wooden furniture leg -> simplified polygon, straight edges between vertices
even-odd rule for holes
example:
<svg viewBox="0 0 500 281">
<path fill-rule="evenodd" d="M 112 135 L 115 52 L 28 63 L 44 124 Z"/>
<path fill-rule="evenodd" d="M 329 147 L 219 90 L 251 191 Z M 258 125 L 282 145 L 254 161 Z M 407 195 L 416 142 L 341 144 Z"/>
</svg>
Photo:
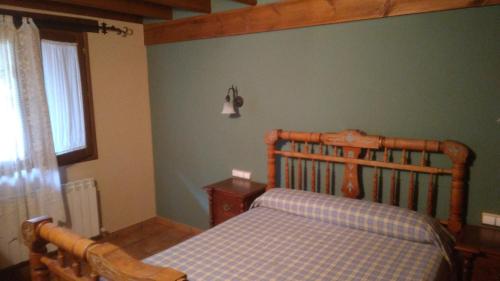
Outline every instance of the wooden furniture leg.
<svg viewBox="0 0 500 281">
<path fill-rule="evenodd" d="M 470 281 L 472 276 L 472 272 L 474 264 L 474 261 L 477 256 L 477 254 L 475 253 L 463 253 L 462 272 L 462 276 L 461 280 L 464 281 Z"/>
<path fill-rule="evenodd" d="M 42 239 L 36 234 L 36 230 L 41 224 L 53 222 L 51 218 L 45 217 L 41 217 L 29 221 L 22 226 L 22 232 L 25 243 L 28 247 L 30 252 L 29 255 L 31 281 L 49 281 L 50 277 L 50 273 L 48 267 L 41 261 L 42 257 L 47 254 L 47 250 L 46 246 L 47 242 Z"/>
</svg>

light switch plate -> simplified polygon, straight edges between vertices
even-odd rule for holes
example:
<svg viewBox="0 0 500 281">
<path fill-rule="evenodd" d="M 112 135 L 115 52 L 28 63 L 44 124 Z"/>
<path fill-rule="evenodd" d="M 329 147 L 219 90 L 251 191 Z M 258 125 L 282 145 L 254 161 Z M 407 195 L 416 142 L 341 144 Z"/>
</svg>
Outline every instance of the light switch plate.
<svg viewBox="0 0 500 281">
<path fill-rule="evenodd" d="M 481 220 L 482 224 L 491 225 L 496 226 L 494 225 L 498 225 L 499 222 L 500 224 L 500 215 L 498 215 L 491 213 L 482 212 L 481 216 Z"/>
<path fill-rule="evenodd" d="M 249 180 L 251 179 L 251 172 L 242 170 L 234 169 L 232 169 L 232 176 L 235 177 L 241 178 Z"/>
</svg>

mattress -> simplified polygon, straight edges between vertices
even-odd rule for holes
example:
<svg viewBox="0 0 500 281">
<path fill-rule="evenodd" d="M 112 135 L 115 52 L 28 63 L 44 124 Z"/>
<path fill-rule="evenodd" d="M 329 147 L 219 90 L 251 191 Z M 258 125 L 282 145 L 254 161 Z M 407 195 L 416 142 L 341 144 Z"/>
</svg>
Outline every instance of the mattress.
<svg viewBox="0 0 500 281">
<path fill-rule="evenodd" d="M 199 235 L 144 260 L 148 264 L 172 268 L 186 273 L 190 281 L 245 280 L 384 280 L 443 280 L 449 270 L 449 264 L 441 246 L 429 240 L 389 234 L 351 225 L 342 225 L 339 220 L 329 221 L 312 216 L 303 202 L 298 204 L 297 210 L 303 209 L 303 212 L 294 212 L 289 209 L 266 203 L 266 198 L 276 197 L 283 198 L 286 194 L 265 195 L 263 200 L 258 201 L 254 208 L 215 227 Z M 321 218 L 324 218 L 325 208 L 321 207 Z"/>
</svg>

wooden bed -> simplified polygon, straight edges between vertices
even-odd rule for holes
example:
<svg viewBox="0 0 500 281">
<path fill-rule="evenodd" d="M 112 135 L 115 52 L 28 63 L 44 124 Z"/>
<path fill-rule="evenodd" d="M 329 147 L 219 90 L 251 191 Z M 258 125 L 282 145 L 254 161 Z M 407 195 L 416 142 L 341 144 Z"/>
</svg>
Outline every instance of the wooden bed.
<svg viewBox="0 0 500 281">
<path fill-rule="evenodd" d="M 417 210 L 419 194 L 425 194 L 426 204 L 423 209 L 430 217 L 435 215 L 437 196 L 437 178 L 441 176 L 451 176 L 449 211 L 448 218 L 441 221 L 452 233 L 459 233 L 464 223 L 464 207 L 469 149 L 462 144 L 454 141 L 443 141 L 408 139 L 366 135 L 360 131 L 350 130 L 334 133 L 308 133 L 274 130 L 266 135 L 268 175 L 267 190 L 281 185 L 285 188 L 293 188 L 331 194 L 335 194 L 335 182 L 341 182 L 340 189 L 344 196 L 352 198 L 361 198 L 370 192 L 372 201 L 382 202 L 382 189 L 388 189 L 388 204 L 399 205 L 399 201 L 405 201 L 408 209 Z M 66 229 L 56 226 L 47 216 L 24 221 L 22 227 L 25 243 L 29 248 L 32 281 L 49 281 L 51 274 L 57 276 L 62 280 L 98 280 L 101 276 L 111 280 L 134 280 L 163 281 L 187 280 L 187 276 L 183 273 L 170 268 L 157 267 L 145 264 L 129 256 L 118 247 L 108 243 L 99 243 L 79 236 Z M 440 154 L 449 159 L 447 167 L 439 167 L 429 160 L 433 154 Z M 56 256 L 48 255 L 46 246 L 50 243 L 58 248 Z M 400 191 L 406 187 L 407 200 L 401 200 Z M 343 177 L 339 175 L 339 164 L 342 168 Z M 401 185 L 403 176 L 407 185 Z"/>
</svg>

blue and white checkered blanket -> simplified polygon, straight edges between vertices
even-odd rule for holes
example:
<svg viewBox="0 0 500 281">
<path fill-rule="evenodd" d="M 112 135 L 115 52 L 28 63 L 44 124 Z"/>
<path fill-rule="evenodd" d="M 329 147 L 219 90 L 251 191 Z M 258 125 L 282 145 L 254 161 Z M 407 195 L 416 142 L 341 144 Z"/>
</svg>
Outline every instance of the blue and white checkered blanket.
<svg viewBox="0 0 500 281">
<path fill-rule="evenodd" d="M 302 191 L 279 189 L 273 189 L 256 199 L 251 210 L 165 251 L 145 259 L 145 263 L 174 268 L 186 273 L 190 281 L 245 280 L 251 281 L 264 280 L 385 280 L 441 280 L 443 271 L 449 259 L 450 242 L 445 233 L 432 219 L 404 209 L 365 201 L 342 198 Z"/>
</svg>

